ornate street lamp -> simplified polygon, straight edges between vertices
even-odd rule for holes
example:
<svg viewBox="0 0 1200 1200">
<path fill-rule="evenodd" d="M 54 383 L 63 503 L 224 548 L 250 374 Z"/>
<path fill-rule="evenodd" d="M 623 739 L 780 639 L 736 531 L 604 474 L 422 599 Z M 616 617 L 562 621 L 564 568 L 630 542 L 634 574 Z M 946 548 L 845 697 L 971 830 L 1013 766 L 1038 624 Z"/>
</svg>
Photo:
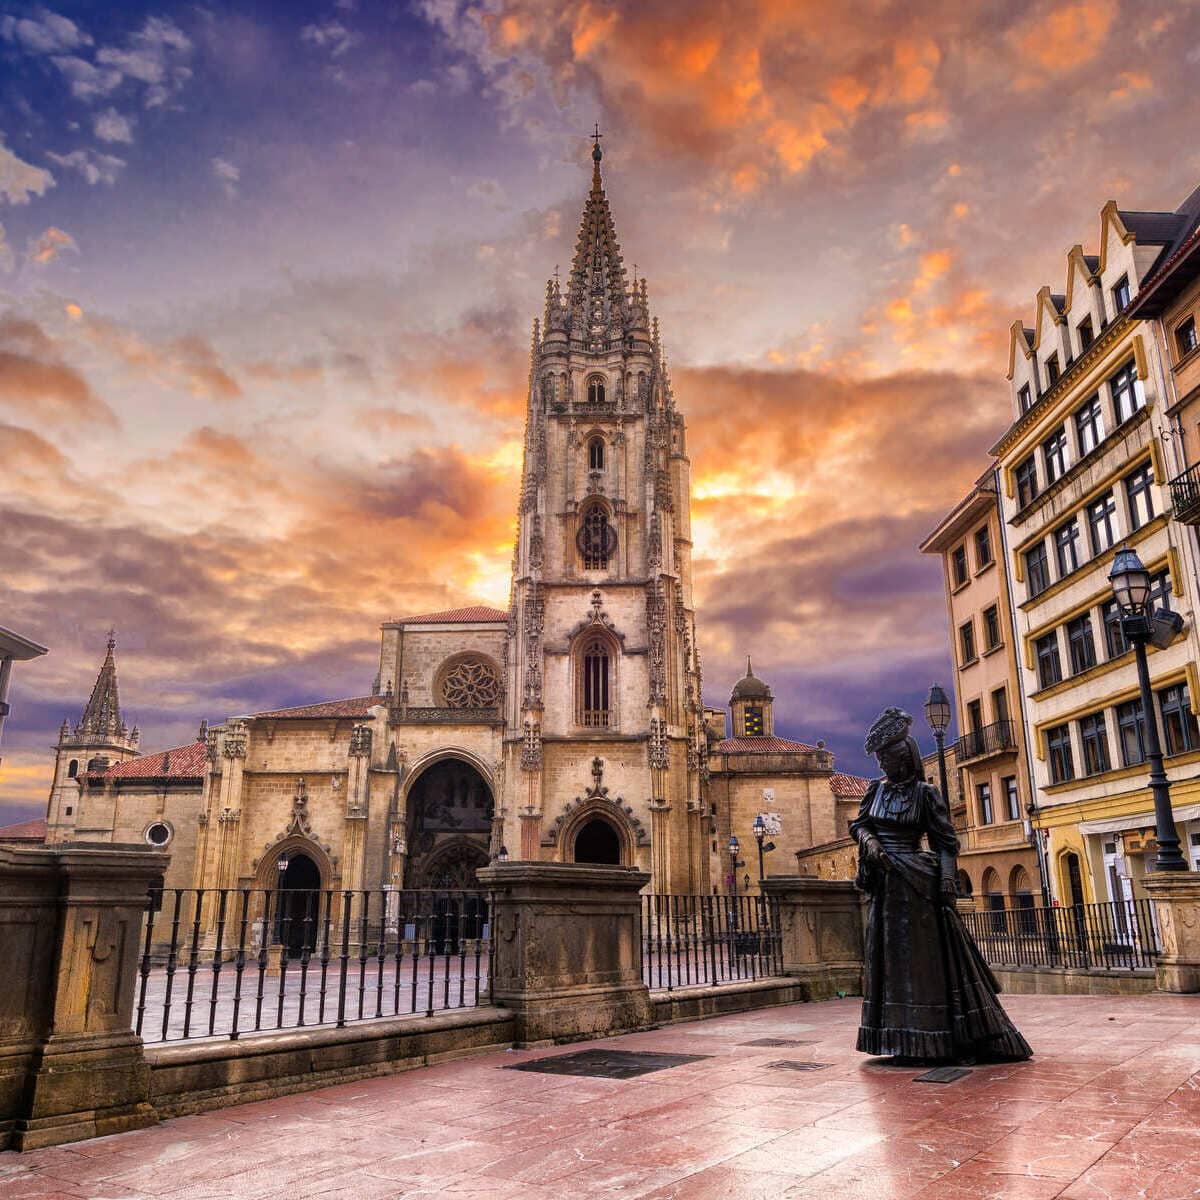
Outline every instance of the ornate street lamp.
<svg viewBox="0 0 1200 1200">
<path fill-rule="evenodd" d="M 1151 584 L 1150 575 L 1133 549 L 1123 546 L 1116 554 L 1109 578 L 1120 613 L 1123 636 L 1134 646 L 1140 688 L 1149 772 L 1149 783 L 1154 802 L 1157 850 L 1155 869 L 1161 871 L 1186 871 L 1187 865 L 1180 848 L 1180 840 L 1172 812 L 1168 780 L 1165 772 L 1147 661 L 1146 644 L 1155 638 L 1156 620 L 1150 606 Z"/>
<path fill-rule="evenodd" d="M 763 813 L 757 813 L 754 818 L 752 829 L 757 844 L 759 864 L 759 883 L 765 878 L 765 866 L 764 857 L 765 853 L 773 851 L 776 847 L 774 842 L 764 842 L 767 835 L 767 826 Z"/>
<path fill-rule="evenodd" d="M 730 877 L 733 895 L 736 899 L 737 891 L 737 869 L 745 864 L 739 860 L 740 844 L 736 835 L 731 834 L 728 845 L 728 850 L 731 862 Z"/>
<path fill-rule="evenodd" d="M 940 685 L 934 684 L 931 688 L 924 707 L 928 725 L 933 733 L 937 749 L 941 791 L 948 808 L 950 804 L 944 745 L 945 734 L 951 719 L 951 708 L 948 696 Z"/>
</svg>

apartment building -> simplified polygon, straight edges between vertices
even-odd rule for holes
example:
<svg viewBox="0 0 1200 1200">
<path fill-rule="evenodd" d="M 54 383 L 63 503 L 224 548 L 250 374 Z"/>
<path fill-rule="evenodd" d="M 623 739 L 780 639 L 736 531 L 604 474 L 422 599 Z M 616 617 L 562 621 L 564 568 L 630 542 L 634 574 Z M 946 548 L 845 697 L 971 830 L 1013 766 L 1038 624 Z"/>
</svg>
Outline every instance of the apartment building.
<svg viewBox="0 0 1200 1200">
<path fill-rule="evenodd" d="M 1041 897 L 1041 878 L 1037 849 L 1032 843 L 1029 813 L 1031 794 L 1021 716 L 1020 687 L 995 469 L 991 466 L 919 546 L 922 552 L 941 556 L 955 665 L 954 699 L 958 737 L 953 746 L 953 759 L 959 779 L 959 803 L 951 809 L 960 838 L 959 889 L 984 907 L 1031 906 Z"/>
<path fill-rule="evenodd" d="M 1155 853 L 1153 809 L 1145 764 L 1145 726 L 1133 655 L 1117 621 L 1108 576 L 1117 547 L 1130 544 L 1153 574 L 1155 605 L 1182 614 L 1184 627 L 1168 646 L 1150 651 L 1150 673 L 1176 815 L 1185 844 L 1200 830 L 1200 739 L 1194 707 L 1197 697 L 1196 583 L 1187 531 L 1173 519 L 1164 446 L 1175 436 L 1154 327 L 1132 308 L 1141 286 L 1196 224 L 1200 211 L 1200 191 L 1174 212 L 1124 211 L 1111 202 L 1101 211 L 1097 256 L 1076 245 L 1066 254 L 1065 291 L 1039 290 L 1030 327 L 1018 322 L 1012 327 L 1009 368 L 1014 423 L 996 445 L 1001 523 L 1012 593 L 1017 662 L 1029 744 L 1036 817 L 1053 897 L 1063 903 L 1134 898 Z"/>
</svg>

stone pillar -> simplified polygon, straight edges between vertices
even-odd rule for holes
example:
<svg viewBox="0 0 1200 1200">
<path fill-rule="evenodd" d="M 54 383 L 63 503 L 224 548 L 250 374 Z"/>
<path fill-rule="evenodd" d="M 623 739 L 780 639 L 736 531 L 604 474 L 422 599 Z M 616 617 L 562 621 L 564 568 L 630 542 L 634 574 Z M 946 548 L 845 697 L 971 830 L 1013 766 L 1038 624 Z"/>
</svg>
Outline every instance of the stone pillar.
<svg viewBox="0 0 1200 1200">
<path fill-rule="evenodd" d="M 492 891 L 493 952 L 492 969 L 494 1002 L 515 1012 L 517 1042 L 524 1045 L 579 1040 L 649 1027 L 653 1011 L 642 973 L 640 889 L 649 881 L 648 873 L 627 867 L 525 861 L 494 864 L 478 871 L 479 882 Z"/>
<path fill-rule="evenodd" d="M 1165 992 L 1186 993 L 1200 992 L 1200 872 L 1182 872 L 1158 872 L 1147 874 L 1141 882 L 1146 892 L 1154 902 L 1159 934 L 1159 951 L 1156 964 L 1157 989 Z"/>
<path fill-rule="evenodd" d="M 780 909 L 783 967 L 785 974 L 800 979 L 806 1001 L 834 998 L 839 993 L 860 995 L 862 991 L 864 940 L 862 901 L 852 882 L 839 880 L 826 880 L 808 876 L 768 876 L 762 883 L 763 894 L 777 901 Z"/>
<path fill-rule="evenodd" d="M 0 1147 L 27 1150 L 141 1127 L 157 1121 L 149 1102 L 149 1069 L 132 1026 L 143 919 L 150 887 L 161 885 L 167 857 L 153 849 L 77 844 L 28 849 L 0 848 L 0 1035 Z"/>
</svg>

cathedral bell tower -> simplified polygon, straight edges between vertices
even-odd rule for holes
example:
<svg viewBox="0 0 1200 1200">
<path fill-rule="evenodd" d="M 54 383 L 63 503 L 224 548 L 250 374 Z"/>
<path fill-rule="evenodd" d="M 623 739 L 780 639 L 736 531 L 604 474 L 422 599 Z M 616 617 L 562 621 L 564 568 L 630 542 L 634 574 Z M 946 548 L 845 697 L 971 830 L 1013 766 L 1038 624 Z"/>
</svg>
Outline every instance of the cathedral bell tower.
<svg viewBox="0 0 1200 1200">
<path fill-rule="evenodd" d="M 564 296 L 557 274 L 548 282 L 543 317 L 533 328 L 523 471 L 506 643 L 504 838 L 512 858 L 623 863 L 652 869 L 655 891 L 707 891 L 707 852 L 700 823 L 704 738 L 692 585 L 689 467 L 683 419 L 676 407 L 655 320 L 650 320 L 647 281 L 626 274 L 601 176 L 599 132 L 592 151 L 593 173 Z"/>
</svg>

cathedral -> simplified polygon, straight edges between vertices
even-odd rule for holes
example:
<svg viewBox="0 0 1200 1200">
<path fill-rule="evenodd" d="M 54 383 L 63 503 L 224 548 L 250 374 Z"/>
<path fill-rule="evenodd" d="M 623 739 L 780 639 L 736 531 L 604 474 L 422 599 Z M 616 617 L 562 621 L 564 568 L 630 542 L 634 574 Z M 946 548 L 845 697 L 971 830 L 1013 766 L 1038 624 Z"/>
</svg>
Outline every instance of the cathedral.
<svg viewBox="0 0 1200 1200">
<path fill-rule="evenodd" d="M 599 141 L 565 292 L 557 278 L 548 283 L 543 314 L 533 325 L 521 485 L 508 609 L 469 607 L 405 617 L 382 624 L 378 670 L 369 695 L 231 717 L 205 728 L 189 746 L 144 755 L 120 715 L 113 638 L 83 717 L 60 731 L 47 817 L 47 840 L 145 841 L 171 854 L 167 887 L 437 888 L 474 886 L 475 871 L 496 857 L 635 865 L 650 871 L 656 892 L 701 893 L 753 886 L 759 871 L 728 852 L 732 834 L 753 854 L 752 822 L 757 811 L 773 815 L 772 874 L 794 874 L 796 852 L 841 835 L 866 782 L 836 772 L 826 749 L 775 737 L 772 691 L 750 668 L 731 696 L 732 731 L 724 710 L 704 707 L 692 574 L 690 471 L 685 423 L 673 391 L 645 280 L 626 275 L 601 174 Z"/>
</svg>

